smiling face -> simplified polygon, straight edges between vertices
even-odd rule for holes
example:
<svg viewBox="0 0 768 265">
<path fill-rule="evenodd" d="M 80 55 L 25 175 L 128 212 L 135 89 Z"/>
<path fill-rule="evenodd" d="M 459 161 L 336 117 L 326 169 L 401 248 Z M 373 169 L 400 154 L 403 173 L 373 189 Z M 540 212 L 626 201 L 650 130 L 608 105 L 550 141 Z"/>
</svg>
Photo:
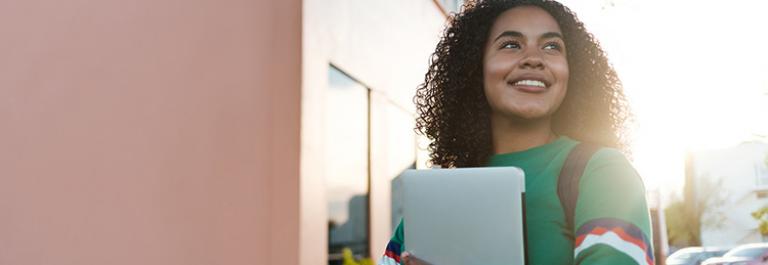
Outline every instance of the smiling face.
<svg viewBox="0 0 768 265">
<path fill-rule="evenodd" d="M 492 26 L 485 49 L 483 61 L 483 75 L 484 91 L 493 115 L 516 120 L 548 120 L 557 109 L 565 96 L 568 84 L 569 74 L 565 45 L 559 25 L 549 13 L 539 7 L 531 6 L 522 6 L 510 9 L 500 14 Z"/>
</svg>

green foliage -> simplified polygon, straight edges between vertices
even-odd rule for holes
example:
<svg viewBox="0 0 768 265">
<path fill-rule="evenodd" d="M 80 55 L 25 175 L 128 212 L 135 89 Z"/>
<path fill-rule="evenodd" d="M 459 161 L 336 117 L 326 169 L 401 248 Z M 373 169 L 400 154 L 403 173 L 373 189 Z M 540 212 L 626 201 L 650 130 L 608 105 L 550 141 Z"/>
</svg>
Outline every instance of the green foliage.
<svg viewBox="0 0 768 265">
<path fill-rule="evenodd" d="M 768 206 L 763 206 L 763 207 L 751 213 L 752 217 L 759 222 L 758 228 L 759 228 L 760 233 L 764 236 L 768 236 Z M 766 154 L 766 156 L 764 160 L 765 166 L 768 167 L 768 154 Z"/>
<path fill-rule="evenodd" d="M 699 218 L 697 216 L 688 214 L 690 212 L 687 208 L 686 204 L 683 200 L 677 199 L 669 205 L 664 210 L 668 237 L 670 245 L 681 247 L 700 244 L 700 231 L 697 226 L 692 225 L 699 222 L 693 219 Z"/>
<path fill-rule="evenodd" d="M 373 261 L 369 258 L 365 258 L 358 261 L 356 261 L 350 248 L 345 248 L 342 250 L 343 258 L 343 265 L 374 265 Z"/>
<path fill-rule="evenodd" d="M 765 206 L 751 213 L 752 217 L 759 222 L 759 230 L 762 235 L 767 236 L 768 236 L 768 206 Z"/>
<path fill-rule="evenodd" d="M 726 218 L 720 209 L 725 205 L 727 194 L 720 188 L 723 184 L 723 178 L 715 180 L 706 175 L 697 178 L 696 183 L 688 182 L 686 184 L 688 192 L 684 198 L 673 197 L 668 205 L 664 210 L 667 229 L 667 233 L 670 245 L 678 247 L 697 246 L 701 246 L 701 228 L 717 228 L 722 226 Z"/>
</svg>

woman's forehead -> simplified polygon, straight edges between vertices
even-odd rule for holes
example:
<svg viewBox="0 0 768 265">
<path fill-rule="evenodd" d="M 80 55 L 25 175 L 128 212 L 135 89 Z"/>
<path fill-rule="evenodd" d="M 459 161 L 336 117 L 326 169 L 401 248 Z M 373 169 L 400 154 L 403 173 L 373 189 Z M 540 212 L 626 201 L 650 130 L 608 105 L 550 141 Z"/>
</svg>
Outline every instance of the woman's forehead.
<svg viewBox="0 0 768 265">
<path fill-rule="evenodd" d="M 527 37 L 535 37 L 540 36 L 546 33 L 553 32 L 561 33 L 561 30 L 556 20 L 548 12 L 541 8 L 536 6 L 520 6 L 502 12 L 496 19 L 491 29 L 489 37 L 494 38 L 498 35 L 506 31 L 513 31 L 518 32 Z"/>
</svg>

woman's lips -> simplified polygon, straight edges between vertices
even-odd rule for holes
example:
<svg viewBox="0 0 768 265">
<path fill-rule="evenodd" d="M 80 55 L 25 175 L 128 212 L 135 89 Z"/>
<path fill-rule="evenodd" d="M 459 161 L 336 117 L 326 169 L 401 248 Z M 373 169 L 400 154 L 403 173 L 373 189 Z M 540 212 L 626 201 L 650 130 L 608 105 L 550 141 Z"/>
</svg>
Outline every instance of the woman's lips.
<svg viewBox="0 0 768 265">
<path fill-rule="evenodd" d="M 545 87 L 538 86 L 522 85 L 511 85 L 512 88 L 521 92 L 528 93 L 532 93 L 537 94 L 545 92 L 548 89 Z"/>
<path fill-rule="evenodd" d="M 516 90 L 526 93 L 542 93 L 546 91 L 548 87 L 548 83 L 541 78 L 531 77 L 522 77 L 518 79 L 508 82 L 508 85 L 512 86 Z"/>
<path fill-rule="evenodd" d="M 525 93 L 539 94 L 547 91 L 547 87 L 517 84 L 517 85 L 512 84 L 508 84 L 509 86 L 518 91 Z"/>
</svg>

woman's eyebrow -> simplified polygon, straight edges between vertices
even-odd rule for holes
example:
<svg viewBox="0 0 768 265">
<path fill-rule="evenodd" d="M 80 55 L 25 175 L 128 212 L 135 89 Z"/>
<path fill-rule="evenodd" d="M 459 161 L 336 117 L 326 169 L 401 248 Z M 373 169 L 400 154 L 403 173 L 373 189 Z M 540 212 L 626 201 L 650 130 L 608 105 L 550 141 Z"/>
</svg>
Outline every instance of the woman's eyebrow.
<svg viewBox="0 0 768 265">
<path fill-rule="evenodd" d="M 504 31 L 498 36 L 494 39 L 494 42 L 503 37 L 517 37 L 522 38 L 523 36 L 523 34 L 519 32 L 515 31 Z"/>
<path fill-rule="evenodd" d="M 561 34 L 557 32 L 546 32 L 548 33 L 544 33 L 540 38 L 541 39 L 558 38 L 559 38 L 562 40 L 564 39 L 562 35 L 563 34 Z"/>
<path fill-rule="evenodd" d="M 524 36 L 523 34 L 517 31 L 505 31 L 500 34 L 494 40 L 494 42 L 503 37 L 514 37 L 523 38 Z M 542 39 L 557 38 L 564 39 L 561 33 L 557 32 L 549 32 L 542 34 L 543 35 L 539 38 Z"/>
</svg>

